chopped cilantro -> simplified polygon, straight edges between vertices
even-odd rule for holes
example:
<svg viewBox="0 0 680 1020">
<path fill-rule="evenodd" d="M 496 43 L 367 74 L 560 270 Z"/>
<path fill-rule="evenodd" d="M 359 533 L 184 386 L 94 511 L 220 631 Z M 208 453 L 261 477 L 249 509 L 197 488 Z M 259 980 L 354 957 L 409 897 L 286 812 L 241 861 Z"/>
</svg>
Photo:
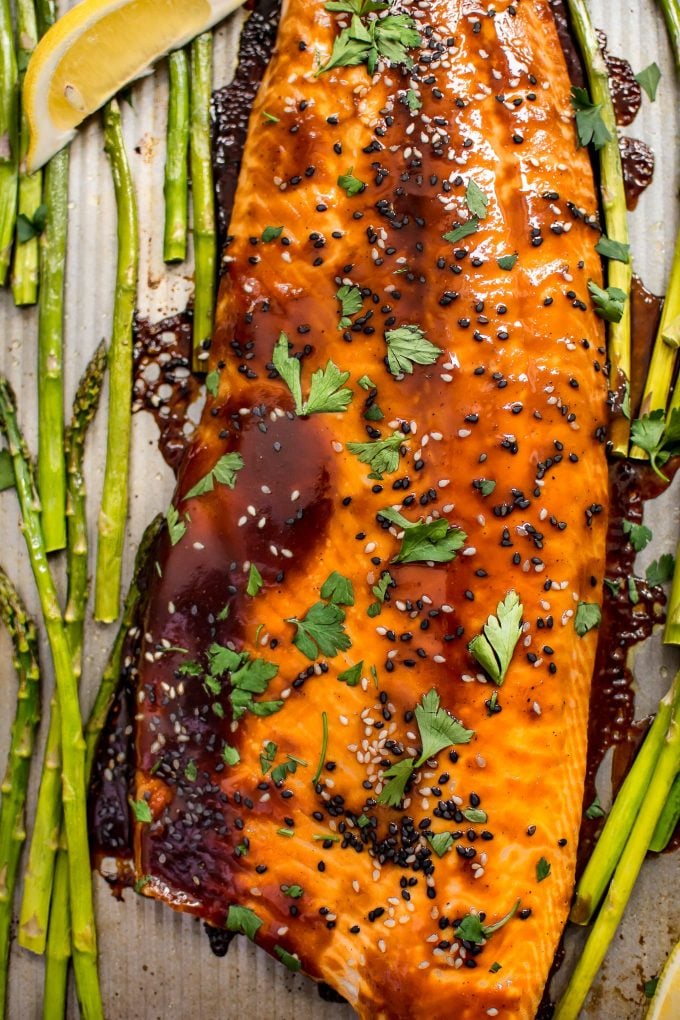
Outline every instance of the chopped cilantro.
<svg viewBox="0 0 680 1020">
<path fill-rule="evenodd" d="M 171 504 L 166 512 L 166 520 L 168 527 L 168 534 L 173 547 L 182 539 L 186 532 L 187 526 L 185 522 L 179 519 L 179 511 Z"/>
<path fill-rule="evenodd" d="M 338 186 L 345 191 L 348 197 L 353 197 L 362 192 L 366 187 L 365 183 L 355 176 L 353 172 L 354 168 L 350 167 L 345 174 L 340 175 L 337 180 Z"/>
<path fill-rule="evenodd" d="M 585 811 L 585 817 L 591 820 L 601 818 L 605 816 L 605 812 L 597 795 Z"/>
<path fill-rule="evenodd" d="M 496 487 L 496 481 L 482 478 L 475 483 L 474 484 L 483 497 L 487 497 L 493 493 Z"/>
<path fill-rule="evenodd" d="M 543 856 L 539 858 L 539 859 L 536 865 L 536 878 L 539 883 L 545 880 L 551 873 L 551 863 Z"/>
<path fill-rule="evenodd" d="M 246 590 L 246 595 L 253 597 L 257 595 L 263 586 L 263 578 L 255 564 L 251 563 L 249 570 L 249 575 Z"/>
<path fill-rule="evenodd" d="M 406 93 L 406 101 L 408 108 L 412 111 L 416 111 L 422 108 L 422 101 L 416 92 L 411 88 L 409 88 Z"/>
<path fill-rule="evenodd" d="M 588 289 L 591 295 L 597 316 L 611 323 L 617 323 L 621 321 L 627 297 L 626 293 L 619 288 L 610 286 L 605 289 L 598 286 L 593 280 L 588 280 Z"/>
<path fill-rule="evenodd" d="M 209 678 L 215 683 L 227 672 L 230 686 L 229 698 L 235 720 L 241 718 L 247 710 L 260 717 L 265 717 L 279 710 L 283 705 L 283 701 L 255 701 L 253 695 L 265 693 L 269 683 L 278 673 L 278 665 L 261 658 L 251 659 L 248 652 L 237 653 L 224 646 L 214 643 L 208 648 Z M 214 712 L 222 718 L 224 713 L 221 704 L 217 703 L 212 706 Z"/>
<path fill-rule="evenodd" d="M 342 285 L 336 293 L 336 298 L 340 302 L 341 310 L 341 318 L 338 324 L 338 330 L 344 330 L 352 324 L 351 316 L 361 311 L 363 306 L 363 300 L 360 288 L 353 285 Z"/>
<path fill-rule="evenodd" d="M 602 256 L 611 260 L 621 262 L 627 264 L 630 262 L 630 245 L 613 240 L 603 235 L 595 246 L 595 250 Z"/>
<path fill-rule="evenodd" d="M 370 377 L 365 373 L 358 381 L 358 385 L 365 390 L 377 389 L 377 384 L 372 381 Z"/>
<path fill-rule="evenodd" d="M 655 101 L 659 83 L 662 77 L 661 72 L 656 62 L 653 62 L 634 76 L 636 80 L 652 102 Z"/>
<path fill-rule="evenodd" d="M 486 218 L 488 206 L 488 198 L 475 181 L 471 178 L 468 182 L 466 190 L 466 204 L 471 214 L 479 220 Z"/>
<path fill-rule="evenodd" d="M 329 736 L 328 717 L 325 711 L 321 713 L 322 729 L 322 740 L 319 758 L 315 772 L 312 778 L 312 785 L 315 787 L 319 780 L 322 771 L 326 756 Z"/>
<path fill-rule="evenodd" d="M 196 764 L 194 760 L 190 760 L 187 764 L 185 768 L 184 772 L 186 779 L 190 782 L 195 782 L 197 775 L 197 768 Z"/>
<path fill-rule="evenodd" d="M 48 209 L 46 204 L 40 204 L 36 210 L 32 218 L 24 213 L 19 213 L 16 222 L 17 242 L 21 244 L 43 233 L 46 225 Z"/>
<path fill-rule="evenodd" d="M 273 227 L 275 226 L 266 226 L 262 233 L 261 238 L 264 243 L 269 243 L 279 238 L 284 230 L 283 226 Z"/>
<path fill-rule="evenodd" d="M 147 801 L 143 799 L 135 801 L 131 801 L 131 805 L 136 821 L 137 821 L 143 824 L 148 824 L 152 822 L 152 815 L 150 807 Z"/>
<path fill-rule="evenodd" d="M 294 624 L 297 629 L 293 644 L 307 657 L 313 661 L 321 654 L 332 656 L 351 647 L 351 641 L 344 628 L 345 612 L 335 603 L 328 604 L 320 601 L 310 607 L 303 618 L 287 618 L 286 622 Z"/>
<path fill-rule="evenodd" d="M 440 698 L 434 688 L 422 697 L 421 702 L 415 707 L 415 716 L 419 728 L 422 746 L 422 753 L 415 763 L 415 767 L 420 767 L 428 760 L 435 757 L 444 748 L 457 744 L 468 744 L 474 735 L 474 731 L 467 729 L 444 709 L 440 707 Z"/>
<path fill-rule="evenodd" d="M 283 893 L 289 897 L 294 899 L 298 899 L 302 897 L 304 892 L 302 887 L 296 884 L 291 885 L 283 884 L 279 887 Z"/>
<path fill-rule="evenodd" d="M 380 57 L 390 64 L 400 64 L 408 68 L 414 66 L 407 50 L 420 44 L 421 38 L 416 28 L 416 21 L 408 14 L 388 14 L 383 18 L 372 20 L 362 20 L 369 12 L 388 10 L 388 3 L 376 3 L 371 0 L 330 0 L 325 6 L 327 10 L 351 14 L 350 26 L 342 29 L 335 40 L 329 61 L 317 70 L 316 76 L 337 66 L 356 66 L 366 62 L 368 74 L 373 75 Z"/>
<path fill-rule="evenodd" d="M 383 788 L 377 799 L 378 803 L 393 807 L 398 807 L 404 799 L 406 786 L 412 775 L 414 767 L 414 759 L 406 758 L 393 764 L 383 772 L 382 777 L 384 783 Z"/>
<path fill-rule="evenodd" d="M 643 989 L 645 997 L 649 999 L 653 999 L 659 982 L 659 977 L 657 976 L 643 982 L 644 984 Z"/>
<path fill-rule="evenodd" d="M 507 924 L 520 907 L 520 900 L 517 900 L 512 908 L 503 918 L 491 925 L 483 924 L 478 915 L 470 913 L 463 918 L 455 930 L 455 935 L 471 943 L 479 945 L 486 941 L 491 935 Z"/>
<path fill-rule="evenodd" d="M 263 922 L 254 911 L 247 907 L 231 905 L 228 912 L 226 926 L 228 931 L 244 934 L 253 942 L 255 937 Z"/>
<path fill-rule="evenodd" d="M 183 498 L 185 500 L 197 497 L 213 490 L 215 482 L 226 485 L 231 489 L 235 489 L 237 473 L 244 467 L 244 461 L 239 453 L 229 453 L 220 457 L 215 466 L 186 493 Z"/>
<path fill-rule="evenodd" d="M 592 604 L 579 601 L 574 619 L 574 625 L 577 633 L 581 638 L 590 631 L 598 627 L 601 620 L 601 610 L 599 604 Z"/>
<path fill-rule="evenodd" d="M 451 526 L 446 518 L 439 518 L 428 523 L 414 523 L 409 521 L 399 513 L 389 508 L 383 508 L 379 514 L 403 530 L 402 544 L 399 552 L 392 562 L 399 563 L 430 562 L 447 563 L 454 559 L 458 550 L 464 545 L 467 535 L 461 529 Z"/>
<path fill-rule="evenodd" d="M 270 771 L 277 753 L 278 745 L 274 742 L 270 740 L 265 743 L 263 750 L 260 754 L 260 763 L 262 774 L 265 775 Z"/>
<path fill-rule="evenodd" d="M 236 748 L 229 745 L 225 745 L 222 754 L 223 759 L 226 764 L 233 766 L 240 762 L 240 753 Z"/>
<path fill-rule="evenodd" d="M 272 359 L 274 366 L 288 386 L 294 398 L 296 414 L 303 416 L 323 412 L 344 412 L 353 398 L 352 390 L 344 386 L 351 373 L 341 371 L 330 359 L 324 369 L 317 369 L 312 375 L 308 399 L 303 402 L 301 387 L 301 372 L 300 361 L 288 354 L 288 337 L 282 332 L 275 346 Z"/>
<path fill-rule="evenodd" d="M 384 571 L 378 583 L 372 587 L 372 592 L 377 601 L 368 606 L 367 612 L 370 617 L 374 617 L 380 614 L 382 605 L 385 601 L 388 589 L 394 580 L 388 570 Z"/>
<path fill-rule="evenodd" d="M 456 226 L 455 228 L 442 236 L 444 240 L 454 245 L 465 238 L 477 232 L 479 225 L 479 218 L 473 215 L 469 220 Z"/>
<path fill-rule="evenodd" d="M 602 149 L 607 142 L 612 141 L 612 135 L 605 124 L 602 115 L 602 104 L 592 104 L 586 88 L 572 87 L 571 93 L 572 103 L 575 113 L 576 126 L 579 145 L 586 146 L 592 143 L 595 149 Z"/>
<path fill-rule="evenodd" d="M 274 951 L 279 959 L 287 968 L 290 972 L 298 972 L 301 968 L 301 963 L 298 957 L 289 953 L 277 944 L 274 947 Z"/>
<path fill-rule="evenodd" d="M 613 597 L 618 597 L 622 583 L 620 579 L 610 579 L 605 577 L 603 582 L 606 589 L 610 592 Z"/>
<path fill-rule="evenodd" d="M 364 663 L 362 659 L 361 661 L 338 674 L 338 681 L 344 682 L 351 687 L 357 686 L 361 679 Z"/>
<path fill-rule="evenodd" d="M 218 370 L 213 370 L 207 374 L 205 382 L 207 392 L 213 397 L 217 396 L 219 385 L 220 374 Z"/>
<path fill-rule="evenodd" d="M 664 480 L 668 480 L 660 470 L 668 461 L 671 457 L 680 453 L 680 408 L 673 408 L 667 421 L 663 410 L 658 409 L 634 421 L 631 426 L 631 442 L 648 453 L 651 465 L 656 473 Z"/>
<path fill-rule="evenodd" d="M 413 374 L 413 364 L 428 365 L 435 363 L 444 351 L 426 339 L 424 331 L 418 326 L 409 324 L 386 332 L 385 337 L 388 349 L 388 364 L 390 372 L 394 375 Z"/>
<path fill-rule="evenodd" d="M 295 833 L 294 829 L 284 828 L 280 828 L 277 830 L 277 834 L 283 837 L 290 838 L 294 837 Z"/>
<path fill-rule="evenodd" d="M 498 267 L 504 270 L 512 270 L 517 262 L 519 257 L 517 253 L 513 254 L 501 256 L 497 259 Z"/>
<path fill-rule="evenodd" d="M 479 808 L 467 808 L 462 812 L 466 820 L 474 824 L 485 824 L 488 820 L 488 816 L 486 812 Z"/>
<path fill-rule="evenodd" d="M 363 443 L 349 442 L 346 445 L 347 450 L 357 456 L 360 462 L 369 465 L 373 471 L 369 477 L 381 480 L 384 473 L 392 473 L 398 469 L 400 461 L 400 453 L 401 447 L 408 439 L 400 432 L 396 432 L 390 437 Z"/>
<path fill-rule="evenodd" d="M 277 784 L 284 781 L 290 775 L 294 775 L 297 771 L 298 764 L 305 767 L 309 764 L 307 762 L 290 754 L 286 754 L 286 760 L 273 768 L 271 772 L 271 779 Z"/>
<path fill-rule="evenodd" d="M 662 555 L 659 559 L 654 561 L 647 567 L 646 574 L 646 579 L 649 584 L 653 586 L 659 585 L 672 580 L 675 568 L 675 559 L 672 554 L 667 553 Z"/>
<path fill-rule="evenodd" d="M 496 611 L 497 615 L 490 615 L 480 634 L 473 638 L 468 645 L 469 651 L 493 681 L 500 686 L 504 681 L 518 641 L 522 632 L 521 624 L 523 608 L 517 593 L 512 589 L 498 605 Z"/>
<path fill-rule="evenodd" d="M 353 606 L 355 601 L 352 581 L 338 572 L 334 570 L 328 577 L 322 586 L 320 592 L 322 598 L 338 605 Z"/>
<path fill-rule="evenodd" d="M 502 965 L 498 962 L 494 962 L 489 969 L 489 972 L 493 974 L 497 973 L 502 969 Z"/>
<path fill-rule="evenodd" d="M 639 525 L 624 519 L 622 525 L 624 534 L 626 534 L 630 543 L 635 551 L 639 552 L 645 548 L 653 538 L 651 530 L 644 525 Z"/>
<path fill-rule="evenodd" d="M 448 851 L 454 842 L 452 832 L 442 832 L 429 835 L 428 839 L 433 850 L 441 859 Z"/>
<path fill-rule="evenodd" d="M 274 123 L 280 123 L 280 118 L 272 114 L 267 111 L 263 111 L 262 114 L 263 117 L 266 121 Z"/>
<path fill-rule="evenodd" d="M 637 587 L 636 579 L 632 576 L 627 579 L 628 597 L 631 605 L 636 605 L 640 602 L 640 598 Z"/>
</svg>

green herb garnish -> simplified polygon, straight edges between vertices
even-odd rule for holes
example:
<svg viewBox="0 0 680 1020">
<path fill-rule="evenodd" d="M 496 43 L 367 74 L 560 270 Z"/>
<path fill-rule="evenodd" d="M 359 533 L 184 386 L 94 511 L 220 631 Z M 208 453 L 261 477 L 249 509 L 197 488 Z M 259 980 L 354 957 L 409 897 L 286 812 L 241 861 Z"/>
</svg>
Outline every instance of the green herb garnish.
<svg viewBox="0 0 680 1020">
<path fill-rule="evenodd" d="M 263 922 L 254 911 L 246 907 L 231 905 L 228 912 L 226 926 L 228 931 L 244 934 L 253 942 L 255 937 Z"/>
<path fill-rule="evenodd" d="M 600 149 L 613 138 L 602 118 L 602 104 L 592 104 L 586 88 L 572 87 L 571 91 L 572 105 L 575 111 L 576 126 L 579 145 L 586 146 L 592 143 L 595 149 Z"/>
<path fill-rule="evenodd" d="M 518 641 L 522 632 L 521 624 L 523 608 L 517 593 L 513 590 L 508 593 L 503 601 L 498 604 L 495 615 L 490 615 L 480 634 L 471 640 L 468 646 L 470 652 L 492 680 L 500 686 L 504 681 Z"/>
<path fill-rule="evenodd" d="M 588 289 L 591 295 L 596 315 L 609 323 L 619 323 L 622 317 L 627 296 L 625 292 L 617 287 L 610 286 L 605 289 L 598 286 L 593 280 L 588 280 Z"/>
<path fill-rule="evenodd" d="M 308 399 L 303 402 L 301 387 L 301 368 L 299 359 L 290 356 L 288 352 L 288 336 L 282 332 L 275 346 L 272 359 L 274 366 L 291 391 L 294 399 L 296 413 L 301 416 L 324 412 L 344 412 L 353 398 L 352 390 L 344 386 L 351 373 L 341 371 L 332 361 L 328 361 L 325 368 L 316 370 L 312 375 Z"/>
<path fill-rule="evenodd" d="M 231 489 L 235 489 L 237 474 L 244 466 L 244 461 L 239 453 L 230 453 L 221 456 L 213 468 L 183 496 L 184 501 L 213 491 L 215 481 L 226 486 Z"/>
<path fill-rule="evenodd" d="M 520 907 L 520 900 L 517 900 L 513 907 L 503 918 L 491 925 L 484 924 L 477 915 L 471 913 L 465 916 L 455 930 L 455 935 L 473 944 L 481 944 L 491 937 L 491 935 L 507 924 Z"/>
<path fill-rule="evenodd" d="M 413 364 L 428 365 L 435 363 L 444 351 L 426 339 L 424 331 L 418 325 L 406 325 L 396 329 L 387 331 L 385 335 L 388 351 L 388 364 L 390 372 L 394 375 L 413 374 Z"/>
<path fill-rule="evenodd" d="M 574 618 L 574 625 L 577 633 L 581 638 L 590 631 L 598 627 L 601 620 L 601 610 L 599 605 L 579 601 Z"/>
<path fill-rule="evenodd" d="M 373 472 L 368 477 L 381 480 L 384 473 L 392 473 L 399 468 L 401 447 L 408 439 L 400 432 L 395 432 L 392 436 L 387 438 L 363 443 L 349 442 L 346 445 L 347 450 L 358 457 L 359 461 L 370 466 Z"/>
<path fill-rule="evenodd" d="M 446 518 L 440 518 L 427 523 L 415 523 L 408 520 L 399 513 L 388 507 L 381 510 L 380 515 L 403 530 L 400 551 L 392 562 L 397 563 L 431 562 L 446 563 L 454 559 L 457 553 L 463 546 L 467 537 L 466 533 L 455 526 L 451 526 Z"/>
</svg>

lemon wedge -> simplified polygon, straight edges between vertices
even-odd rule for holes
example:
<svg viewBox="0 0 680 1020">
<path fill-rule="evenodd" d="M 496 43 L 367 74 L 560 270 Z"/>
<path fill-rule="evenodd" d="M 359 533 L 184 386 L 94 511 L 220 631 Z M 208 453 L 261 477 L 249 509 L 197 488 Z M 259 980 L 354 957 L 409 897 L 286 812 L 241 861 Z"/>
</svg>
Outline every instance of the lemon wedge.
<svg viewBox="0 0 680 1020">
<path fill-rule="evenodd" d="M 645 1020 L 676 1020 L 680 1014 L 680 941 L 672 951 L 661 973 L 657 987 L 646 1015 Z"/>
<path fill-rule="evenodd" d="M 39 42 L 28 65 L 24 85 L 23 102 L 30 133 L 27 161 L 30 171 L 37 169 L 74 137 L 78 125 L 128 83 L 146 72 L 154 62 L 171 50 L 179 48 L 241 6 L 244 0 L 82 0 L 53 25 Z"/>
</svg>

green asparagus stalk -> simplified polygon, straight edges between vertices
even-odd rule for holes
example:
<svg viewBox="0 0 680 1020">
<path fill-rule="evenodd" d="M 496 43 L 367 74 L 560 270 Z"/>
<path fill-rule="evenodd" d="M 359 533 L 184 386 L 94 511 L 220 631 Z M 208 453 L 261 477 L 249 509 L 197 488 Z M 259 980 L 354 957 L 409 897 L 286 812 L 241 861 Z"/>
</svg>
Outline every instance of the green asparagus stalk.
<svg viewBox="0 0 680 1020">
<path fill-rule="evenodd" d="M 646 380 L 640 410 L 640 416 L 659 409 L 666 411 L 676 362 L 677 350 L 680 345 L 680 232 L 677 238 L 670 278 Z M 636 456 L 646 457 L 642 451 L 634 451 Z"/>
<path fill-rule="evenodd" d="M 55 859 L 59 842 L 59 832 L 62 812 L 61 805 L 61 716 L 56 696 L 52 699 L 50 719 L 28 859 L 25 871 L 17 937 L 19 945 L 37 954 L 45 953 Z"/>
<path fill-rule="evenodd" d="M 124 145 L 119 106 L 114 99 L 106 107 L 104 113 L 105 149 L 111 163 L 118 215 L 118 247 L 116 285 L 111 342 L 109 353 L 109 402 L 106 463 L 99 523 L 95 591 L 95 619 L 105 622 L 115 621 L 119 612 L 123 544 L 128 505 L 128 473 L 131 427 L 133 343 L 133 319 L 135 307 L 139 254 L 137 211 L 132 179 Z"/>
<path fill-rule="evenodd" d="M 6 1008 L 11 922 L 15 887 L 20 856 L 25 837 L 25 806 L 31 760 L 40 712 L 40 672 L 35 628 L 19 596 L 6 574 L 0 568 L 0 615 L 12 638 L 14 654 L 13 661 L 19 679 L 16 713 L 12 729 L 7 769 L 2 786 L 2 800 L 0 806 L 0 1012 L 6 1016 Z"/>
<path fill-rule="evenodd" d="M 563 995 L 554 1014 L 554 1020 L 577 1020 L 591 985 L 603 961 L 609 946 L 623 915 L 675 777 L 680 767 L 680 672 L 661 704 L 670 711 L 670 722 L 664 735 L 653 778 L 645 794 L 630 837 L 619 860 L 606 897 Z"/>
<path fill-rule="evenodd" d="M 21 306 L 36 304 L 38 290 L 38 238 L 36 233 L 22 240 L 17 229 L 12 276 L 12 287 L 15 304 Z M 24 226 L 38 228 L 35 219 L 42 202 L 42 174 L 38 171 L 32 174 L 27 173 L 25 160 L 28 148 L 29 135 L 27 121 L 22 110 L 20 120 L 18 198 L 18 215 Z M 28 62 L 38 40 L 36 13 L 33 0 L 16 0 L 17 46 L 20 92 Z"/>
<path fill-rule="evenodd" d="M 106 366 L 106 348 L 103 340 L 96 350 L 82 377 L 75 396 L 71 423 L 66 431 L 65 440 L 67 483 L 67 527 L 68 531 L 67 554 L 68 594 L 64 618 L 76 677 L 80 677 L 85 614 L 88 591 L 88 550 L 85 482 L 83 472 L 84 449 L 87 432 L 97 410 Z"/>
<path fill-rule="evenodd" d="M 67 850 L 60 848 L 57 855 L 54 876 L 53 907 L 50 912 L 48 936 L 46 949 L 43 1006 L 43 1020 L 63 1020 L 66 1015 L 66 1005 L 69 965 L 71 954 L 71 941 L 69 895 L 68 861 Z"/>
<path fill-rule="evenodd" d="M 168 56 L 169 92 L 164 192 L 165 204 L 165 217 L 163 259 L 167 263 L 181 262 L 186 258 L 187 242 L 188 194 L 189 99 L 189 65 L 185 50 L 177 50 Z"/>
<path fill-rule="evenodd" d="M 680 543 L 676 555 L 676 567 L 674 571 L 672 584 L 668 603 L 664 633 L 664 644 L 680 645 L 680 566 Z M 676 384 L 672 399 L 680 398 L 680 385 Z"/>
<path fill-rule="evenodd" d="M 640 807 L 647 794 L 650 783 L 654 775 L 671 718 L 672 704 L 662 699 L 656 716 L 632 767 L 622 785 L 602 832 L 577 885 L 575 899 L 570 915 L 571 922 L 583 925 L 588 924 L 596 911 L 635 824 Z"/>
<path fill-rule="evenodd" d="M 212 84 L 212 35 L 205 33 L 193 40 L 191 47 L 191 110 L 190 153 L 195 271 L 195 290 L 193 314 L 193 366 L 195 371 L 205 371 L 208 354 L 207 346 L 212 334 L 215 300 L 217 249 L 211 150 L 210 107 Z"/>
<path fill-rule="evenodd" d="M 599 105 L 602 119 L 611 137 L 599 151 L 602 202 L 607 237 L 627 245 L 629 238 L 624 182 L 614 110 L 609 85 L 608 72 L 589 13 L 586 0 L 567 0 L 571 21 L 586 69 L 593 102 Z M 618 288 L 626 294 L 622 318 L 618 323 L 609 323 L 608 350 L 610 364 L 610 390 L 616 394 L 629 386 L 631 367 L 631 320 L 630 297 L 632 270 L 631 264 L 610 260 L 608 267 L 608 281 L 610 286 Z M 628 455 L 629 421 L 622 413 L 613 419 L 610 431 L 613 452 L 620 457 Z"/>
<path fill-rule="evenodd" d="M 660 853 L 665 850 L 672 837 L 680 819 L 680 772 L 675 778 L 652 838 L 649 849 L 654 852 Z"/>
<path fill-rule="evenodd" d="M 40 601 L 46 632 L 52 655 L 61 720 L 63 810 L 67 842 L 73 946 L 88 961 L 87 975 L 83 973 L 79 996 L 86 1019 L 103 1017 L 97 969 L 96 932 L 94 918 L 92 880 L 87 833 L 85 769 L 85 748 L 76 679 L 73 672 L 70 651 L 55 586 L 48 566 L 46 549 L 37 508 L 38 503 L 31 463 L 17 420 L 14 396 L 6 380 L 0 377 L 0 427 L 12 459 L 26 545 Z"/>
<path fill-rule="evenodd" d="M 14 42 L 10 0 L 0 0 L 0 286 L 5 284 L 10 263 L 16 218 L 18 166 L 17 160 L 18 138 L 18 74 Z"/>
<path fill-rule="evenodd" d="M 677 68 L 680 70 L 680 3 L 676 0 L 657 0 L 664 16 L 670 41 L 673 51 Z"/>
<path fill-rule="evenodd" d="M 40 239 L 40 288 L 38 308 L 38 418 L 39 424 L 38 485 L 42 509 L 42 525 L 47 553 L 61 549 L 66 545 L 65 506 L 66 490 L 64 453 L 63 370 L 62 364 L 63 342 L 63 314 L 66 246 L 68 215 L 68 152 L 64 150 L 51 159 L 44 172 L 44 203 L 46 207 L 46 224 Z"/>
</svg>

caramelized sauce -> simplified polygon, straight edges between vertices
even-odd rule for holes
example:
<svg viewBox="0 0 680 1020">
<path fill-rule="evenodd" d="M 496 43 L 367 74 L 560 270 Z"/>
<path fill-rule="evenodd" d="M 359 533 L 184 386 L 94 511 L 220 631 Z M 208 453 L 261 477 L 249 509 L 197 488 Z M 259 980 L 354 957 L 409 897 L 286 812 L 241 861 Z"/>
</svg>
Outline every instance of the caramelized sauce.
<svg viewBox="0 0 680 1020">
<path fill-rule="evenodd" d="M 642 101 L 642 90 L 635 77 L 633 69 L 629 61 L 625 59 L 611 54 L 608 49 L 606 34 L 598 29 L 597 34 L 600 48 L 606 64 L 617 124 L 622 127 L 631 124 L 639 111 Z"/>
<path fill-rule="evenodd" d="M 664 300 L 647 289 L 638 275 L 634 274 L 632 279 L 631 306 L 632 363 L 635 367 L 630 383 L 630 397 L 631 415 L 633 419 L 638 413 L 648 369 L 651 360 L 652 350 L 659 323 Z"/>
<path fill-rule="evenodd" d="M 627 208 L 630 212 L 636 208 L 640 196 L 651 183 L 653 176 L 655 163 L 654 154 L 650 147 L 643 141 L 623 136 L 619 142 L 621 152 Z"/>
</svg>

